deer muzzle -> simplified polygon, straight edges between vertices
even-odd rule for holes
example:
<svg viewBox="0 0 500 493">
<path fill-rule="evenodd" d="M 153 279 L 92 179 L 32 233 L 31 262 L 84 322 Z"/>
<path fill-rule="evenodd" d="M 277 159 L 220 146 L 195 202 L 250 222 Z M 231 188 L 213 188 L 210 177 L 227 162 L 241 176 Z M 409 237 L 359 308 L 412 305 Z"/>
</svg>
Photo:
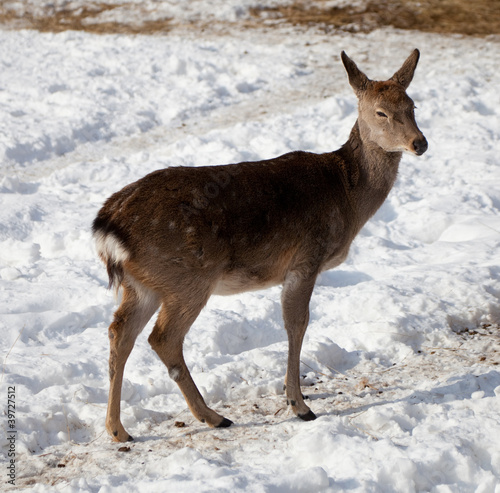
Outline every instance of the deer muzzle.
<svg viewBox="0 0 500 493">
<path fill-rule="evenodd" d="M 423 154 L 428 149 L 428 145 L 427 141 L 423 135 L 421 136 L 423 137 L 418 138 L 413 141 L 413 148 L 416 155 L 419 156 Z"/>
</svg>

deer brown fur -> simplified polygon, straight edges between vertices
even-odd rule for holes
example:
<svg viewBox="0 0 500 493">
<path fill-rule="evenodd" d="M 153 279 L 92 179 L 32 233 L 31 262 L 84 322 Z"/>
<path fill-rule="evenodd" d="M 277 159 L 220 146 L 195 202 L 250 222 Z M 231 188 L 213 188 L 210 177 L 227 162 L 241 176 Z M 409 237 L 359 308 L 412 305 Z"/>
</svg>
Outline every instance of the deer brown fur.
<svg viewBox="0 0 500 493">
<path fill-rule="evenodd" d="M 390 80 L 382 82 L 370 81 L 343 51 L 342 57 L 351 85 L 359 100 L 359 115 L 347 142 L 338 151 L 322 154 L 293 152 L 274 159 L 219 166 L 193 167 L 174 167 L 155 171 L 111 196 L 99 212 L 92 226 L 98 252 L 107 267 L 111 286 L 123 289 L 122 301 L 109 328 L 110 350 L 109 368 L 110 386 L 106 428 L 116 441 L 132 440 L 120 421 L 121 387 L 125 363 L 137 337 L 156 310 L 161 309 L 148 341 L 169 370 L 170 377 L 177 382 L 194 416 L 211 427 L 226 427 L 233 423 L 207 407 L 186 366 L 182 350 L 184 337 L 212 294 L 225 295 L 282 284 L 282 311 L 289 342 L 288 364 L 285 385 L 287 400 L 296 415 L 305 420 L 315 419 L 315 415 L 304 402 L 299 382 L 299 361 L 302 342 L 309 319 L 309 302 L 318 273 L 344 262 L 353 239 L 365 223 L 383 203 L 395 181 L 403 150 L 420 156 L 427 148 L 427 142 L 415 123 L 413 102 L 405 92 L 412 79 L 420 54 L 416 49 Z"/>
</svg>

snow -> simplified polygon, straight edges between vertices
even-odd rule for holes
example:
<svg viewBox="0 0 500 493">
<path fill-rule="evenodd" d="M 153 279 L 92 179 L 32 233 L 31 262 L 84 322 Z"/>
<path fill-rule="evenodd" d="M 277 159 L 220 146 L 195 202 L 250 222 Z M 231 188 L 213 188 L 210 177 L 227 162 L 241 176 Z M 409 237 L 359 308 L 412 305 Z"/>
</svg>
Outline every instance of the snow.
<svg viewBox="0 0 500 493">
<path fill-rule="evenodd" d="M 78 491 L 289 492 L 365 491 L 500 492 L 500 266 L 500 107 L 499 38 L 468 38 L 383 29 L 368 34 L 322 33 L 282 29 L 233 31 L 218 36 L 187 31 L 166 36 L 95 35 L 79 32 L 0 31 L 0 317 L 3 395 L 6 409 L 8 386 L 16 388 L 16 487 L 37 491 Z M 116 303 L 91 239 L 90 225 L 102 203 L 113 192 L 153 170 L 172 165 L 199 166 L 269 158 L 291 150 L 330 151 L 343 145 L 356 118 L 356 102 L 338 55 L 344 49 L 372 79 L 389 78 L 416 46 L 422 55 L 409 93 L 417 105 L 417 122 L 430 143 L 428 152 L 420 157 L 404 155 L 396 185 L 384 205 L 356 238 L 346 263 L 320 276 L 311 301 L 311 318 L 302 353 L 303 389 L 318 420 L 302 423 L 287 410 L 282 388 L 288 348 L 281 318 L 280 288 L 212 299 L 192 327 L 185 344 L 185 358 L 208 405 L 236 423 L 228 429 L 210 429 L 192 417 L 179 390 L 147 342 L 152 321 L 141 334 L 126 366 L 122 400 L 122 422 L 135 439 L 124 452 L 104 431 L 108 384 L 108 328 Z M 8 441 L 2 440 L 2 485 L 7 486 Z M 208 2 L 198 1 L 200 15 L 213 9 Z M 223 2 L 232 13 L 245 3 Z"/>
</svg>

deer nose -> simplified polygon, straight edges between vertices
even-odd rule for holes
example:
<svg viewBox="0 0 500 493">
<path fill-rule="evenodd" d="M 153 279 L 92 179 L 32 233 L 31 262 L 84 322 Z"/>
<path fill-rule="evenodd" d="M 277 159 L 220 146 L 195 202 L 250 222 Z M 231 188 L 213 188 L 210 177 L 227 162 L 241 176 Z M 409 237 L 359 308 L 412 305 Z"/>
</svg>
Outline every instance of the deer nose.
<svg viewBox="0 0 500 493">
<path fill-rule="evenodd" d="M 415 140 L 414 139 L 413 145 L 416 155 L 420 156 L 421 155 L 428 149 L 428 144 L 426 139 L 422 136 L 423 137 Z"/>
</svg>

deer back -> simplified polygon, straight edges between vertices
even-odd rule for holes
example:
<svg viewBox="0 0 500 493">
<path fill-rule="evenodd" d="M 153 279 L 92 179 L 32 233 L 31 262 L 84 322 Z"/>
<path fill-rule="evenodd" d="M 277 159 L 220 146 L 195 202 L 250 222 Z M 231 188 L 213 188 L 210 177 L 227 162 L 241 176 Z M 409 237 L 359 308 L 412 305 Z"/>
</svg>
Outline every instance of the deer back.
<svg viewBox="0 0 500 493">
<path fill-rule="evenodd" d="M 306 273 L 319 272 L 327 264 L 343 259 L 360 225 L 352 202 L 349 198 L 349 166 L 338 153 L 319 154 L 294 152 L 271 160 L 221 166 L 191 167 L 174 167 L 153 172 L 111 196 L 100 211 L 94 223 L 94 232 L 98 239 L 99 250 L 107 265 L 113 282 L 121 282 L 124 266 L 142 282 L 154 289 L 169 279 L 185 276 L 187 270 L 198 276 L 210 277 L 216 285 L 221 280 L 215 291 L 224 294 L 281 283 L 289 270 L 302 270 Z"/>
</svg>

